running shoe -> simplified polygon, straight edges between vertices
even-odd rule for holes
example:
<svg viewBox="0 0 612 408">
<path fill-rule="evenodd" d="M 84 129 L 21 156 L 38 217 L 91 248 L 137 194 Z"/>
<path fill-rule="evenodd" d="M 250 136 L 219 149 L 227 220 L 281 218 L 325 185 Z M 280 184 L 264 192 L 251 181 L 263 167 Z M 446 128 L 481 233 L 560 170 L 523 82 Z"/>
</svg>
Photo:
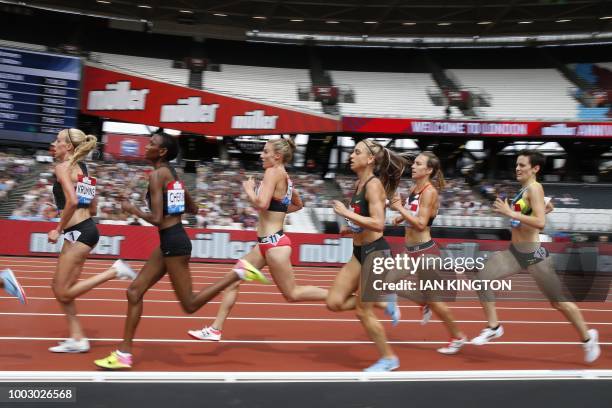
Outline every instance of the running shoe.
<svg viewBox="0 0 612 408">
<path fill-rule="evenodd" d="M 84 338 L 80 340 L 70 338 L 60 342 L 59 342 L 57 346 L 51 347 L 50 346 L 49 351 L 56 353 L 84 353 L 90 351 L 90 345 L 88 339 Z"/>
<path fill-rule="evenodd" d="M 446 347 L 439 348 L 437 351 L 442 354 L 451 355 L 458 353 L 464 344 L 468 341 L 466 337 L 462 337 L 464 338 L 454 339 L 453 337 Z"/>
<path fill-rule="evenodd" d="M 207 326 L 200 330 L 188 330 L 188 334 L 192 337 L 199 340 L 210 341 L 221 341 L 222 331 L 218 330 L 210 326 Z"/>
<path fill-rule="evenodd" d="M 111 267 L 115 268 L 117 272 L 115 277 L 122 280 L 133 280 L 136 278 L 137 274 L 128 264 L 123 261 L 119 259 L 114 262 Z"/>
<path fill-rule="evenodd" d="M 584 359 L 586 363 L 591 363 L 598 359 L 601 352 L 600 347 L 598 341 L 598 331 L 594 329 L 588 330 L 589 338 L 587 342 L 583 343 L 583 347 L 585 355 Z"/>
<path fill-rule="evenodd" d="M 0 278 L 2 278 L 4 283 L 4 288 L 7 293 L 12 296 L 16 297 L 20 303 L 25 304 L 27 303 L 27 298 L 25 293 L 22 287 L 19 283 L 11 269 L 6 269 L 0 272 Z"/>
<path fill-rule="evenodd" d="M 263 273 L 249 262 L 243 259 L 238 261 L 238 266 L 234 269 L 243 280 L 248 281 L 255 281 L 260 282 L 265 284 L 269 283 L 269 282 Z"/>
<path fill-rule="evenodd" d="M 430 320 L 432 316 L 432 312 L 430 307 L 428 306 L 430 305 L 424 304 L 426 305 L 420 307 L 422 317 L 421 320 L 420 324 L 422 325 L 426 325 Z"/>
<path fill-rule="evenodd" d="M 363 370 L 366 372 L 389 372 L 395 370 L 399 367 L 400 363 L 397 357 L 386 358 L 384 357 L 379 359 L 376 363 L 369 367 Z"/>
<path fill-rule="evenodd" d="M 128 353 L 120 353 L 114 350 L 108 357 L 101 359 L 95 360 L 94 363 L 98 367 L 110 370 L 128 369 L 132 367 L 133 362 L 132 359 L 132 355 Z"/>
<path fill-rule="evenodd" d="M 386 315 L 390 316 L 393 326 L 397 326 L 401 318 L 401 312 L 397 302 L 397 294 L 387 295 L 387 300 L 385 310 Z"/>
<path fill-rule="evenodd" d="M 471 343 L 475 345 L 482 345 L 487 343 L 492 340 L 500 337 L 504 334 L 504 330 L 502 325 L 500 325 L 495 329 L 487 327 L 481 331 L 480 335 L 472 339 Z"/>
</svg>

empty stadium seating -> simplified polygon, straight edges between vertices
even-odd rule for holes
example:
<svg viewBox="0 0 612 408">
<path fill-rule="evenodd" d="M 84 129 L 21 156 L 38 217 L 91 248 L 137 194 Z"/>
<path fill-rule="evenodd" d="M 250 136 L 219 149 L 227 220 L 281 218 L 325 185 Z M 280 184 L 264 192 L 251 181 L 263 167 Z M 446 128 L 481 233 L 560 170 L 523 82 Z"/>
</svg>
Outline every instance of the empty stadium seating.
<svg viewBox="0 0 612 408">
<path fill-rule="evenodd" d="M 103 53 L 96 52 L 91 54 L 91 59 L 111 69 L 125 71 L 129 73 L 142 75 L 150 78 L 183 86 L 187 86 L 189 78 L 189 70 L 173 68 L 171 60 L 163 59 L 139 57 L 115 54 Z"/>
<path fill-rule="evenodd" d="M 298 100 L 297 88 L 299 83 L 310 83 L 309 71 L 305 69 L 277 68 L 222 64 L 220 72 L 208 71 L 204 73 L 204 89 L 206 90 L 270 102 L 321 112 L 321 106 L 319 102 Z"/>
<path fill-rule="evenodd" d="M 548 119 L 559 120 L 563 119 L 572 120 L 577 118 L 579 104 L 573 97 L 568 94 L 568 90 L 573 84 L 563 77 L 561 73 L 554 69 L 456 69 L 447 71 L 464 87 L 477 87 L 488 93 L 491 97 L 491 107 L 476 108 L 481 118 L 486 119 L 521 119 L 544 120 Z"/>
<path fill-rule="evenodd" d="M 427 88 L 437 86 L 429 73 L 397 73 L 375 72 L 343 71 L 330 71 L 331 77 L 336 85 L 350 85 L 354 91 L 355 103 L 340 103 L 341 113 L 345 115 L 365 115 L 388 116 L 421 117 L 440 117 L 444 115 L 444 107 L 433 105 L 426 92 Z"/>
</svg>

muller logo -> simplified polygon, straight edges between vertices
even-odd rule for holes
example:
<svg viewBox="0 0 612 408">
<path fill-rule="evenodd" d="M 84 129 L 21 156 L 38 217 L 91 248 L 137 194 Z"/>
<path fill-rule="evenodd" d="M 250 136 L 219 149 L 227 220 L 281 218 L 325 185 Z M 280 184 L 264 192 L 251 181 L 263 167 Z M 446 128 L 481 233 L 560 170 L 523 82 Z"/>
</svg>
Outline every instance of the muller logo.
<svg viewBox="0 0 612 408">
<path fill-rule="evenodd" d="M 160 122 L 204 122 L 211 123 L 216 121 L 216 112 L 220 104 L 211 104 L 207 105 L 202 103 L 201 97 L 190 97 L 182 99 L 178 99 L 176 105 L 162 105 L 161 112 Z"/>
<path fill-rule="evenodd" d="M 562 123 L 563 124 L 554 124 L 548 127 L 542 127 L 542 136 L 575 136 L 577 131 L 577 127 L 567 127 L 567 125 Z"/>
<path fill-rule="evenodd" d="M 255 111 L 246 112 L 244 116 L 233 116 L 231 125 L 232 129 L 275 129 L 278 116 L 265 116 L 265 112 L 262 110 L 253 110 Z"/>
<path fill-rule="evenodd" d="M 87 106 L 87 110 L 145 110 L 146 97 L 150 90 L 148 89 L 132 90 L 130 81 L 120 81 L 116 83 L 110 83 L 105 85 L 105 90 L 90 91 Z"/>
</svg>

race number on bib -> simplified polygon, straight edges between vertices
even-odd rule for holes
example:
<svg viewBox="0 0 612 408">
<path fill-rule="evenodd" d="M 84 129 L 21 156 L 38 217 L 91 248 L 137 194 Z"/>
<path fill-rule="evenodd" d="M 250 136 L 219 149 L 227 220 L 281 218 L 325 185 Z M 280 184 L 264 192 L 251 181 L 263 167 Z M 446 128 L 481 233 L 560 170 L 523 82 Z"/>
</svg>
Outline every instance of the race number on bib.
<svg viewBox="0 0 612 408">
<path fill-rule="evenodd" d="M 78 175 L 78 178 L 76 186 L 76 193 L 79 205 L 88 205 L 92 202 L 95 197 L 96 191 L 96 178 L 82 175 Z"/>
<path fill-rule="evenodd" d="M 180 214 L 184 213 L 185 209 L 185 193 L 184 184 L 179 181 L 174 181 L 167 184 L 167 214 Z"/>
</svg>

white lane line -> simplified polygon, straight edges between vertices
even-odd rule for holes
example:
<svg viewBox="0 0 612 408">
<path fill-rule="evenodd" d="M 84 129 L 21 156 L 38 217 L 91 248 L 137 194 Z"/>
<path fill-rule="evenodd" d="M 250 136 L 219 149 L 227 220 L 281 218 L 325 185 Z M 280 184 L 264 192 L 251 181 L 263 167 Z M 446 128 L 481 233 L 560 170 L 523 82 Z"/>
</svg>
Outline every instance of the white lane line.
<svg viewBox="0 0 612 408">
<path fill-rule="evenodd" d="M 269 306 L 307 307 L 321 307 L 325 308 L 326 306 L 323 302 L 319 303 L 305 303 L 297 302 L 293 303 L 285 302 L 252 302 L 238 301 L 236 305 Z M 496 310 L 518 310 L 559 312 L 555 309 L 542 307 L 497 307 Z M 90 301 L 101 302 L 105 301 L 114 302 L 126 302 L 126 299 L 91 298 L 83 297 L 79 297 L 77 301 Z M 145 298 L 145 303 L 178 303 L 178 300 L 158 300 Z M 473 309 L 482 310 L 482 306 L 455 306 L 449 302 L 451 309 Z M 612 312 L 612 309 L 594 309 L 580 308 L 581 311 L 596 312 Z M 49 300 L 56 301 L 55 297 L 38 297 L 28 296 L 28 300 Z M 0 300 L 6 300 L 11 302 L 15 301 L 15 297 L 5 296 L 0 296 Z M 400 303 L 399 308 L 419 308 L 419 306 L 413 305 L 401 305 Z M 211 301 L 207 304 L 220 304 L 220 301 Z M 543 304 L 548 302 L 539 302 Z"/>
<path fill-rule="evenodd" d="M 358 323 L 358 318 L 347 319 L 343 318 L 293 318 L 271 317 L 228 317 L 229 320 L 258 321 L 294 321 L 298 322 L 302 321 L 313 322 L 343 322 Z M 142 318 L 157 319 L 183 319 L 190 320 L 213 319 L 216 316 L 200 316 L 178 315 L 143 315 Z M 15 316 L 34 317 L 43 316 L 64 318 L 66 315 L 59 313 L 31 313 L 9 312 L 0 312 L 0 316 Z M 551 321 L 499 320 L 504 324 L 554 324 L 569 325 L 570 323 L 566 321 Z M 79 314 L 79 317 L 104 318 L 125 318 L 124 314 Z M 456 323 L 475 324 L 484 324 L 487 320 L 455 320 Z M 586 322 L 590 325 L 612 325 L 612 322 Z M 402 319 L 400 323 L 421 323 L 420 319 L 416 320 Z M 430 323 L 442 323 L 442 321 L 436 320 L 431 320 Z M 388 322 L 390 319 L 381 319 L 378 321 Z"/>
<path fill-rule="evenodd" d="M 325 344 L 337 344 L 341 345 L 352 344 L 358 345 L 363 344 L 374 344 L 370 341 L 348 340 L 347 341 L 339 340 L 220 340 L 218 343 L 251 344 L 278 344 L 297 345 L 306 344 L 310 345 Z M 581 345 L 583 342 L 557 341 L 513 341 L 496 341 L 487 344 L 490 345 L 539 345 L 545 346 L 550 345 Z M 143 338 L 139 339 L 134 339 L 134 342 L 163 343 L 202 343 L 201 341 L 188 339 Z M 0 337 L 0 341 L 62 341 L 66 338 L 46 337 L 10 337 Z M 442 341 L 389 341 L 390 344 L 413 344 L 417 345 L 438 344 L 448 344 L 448 340 Z M 123 339 L 117 338 L 87 338 L 91 341 L 110 342 L 119 342 Z M 612 342 L 600 342 L 599 345 L 612 345 Z"/>
</svg>

